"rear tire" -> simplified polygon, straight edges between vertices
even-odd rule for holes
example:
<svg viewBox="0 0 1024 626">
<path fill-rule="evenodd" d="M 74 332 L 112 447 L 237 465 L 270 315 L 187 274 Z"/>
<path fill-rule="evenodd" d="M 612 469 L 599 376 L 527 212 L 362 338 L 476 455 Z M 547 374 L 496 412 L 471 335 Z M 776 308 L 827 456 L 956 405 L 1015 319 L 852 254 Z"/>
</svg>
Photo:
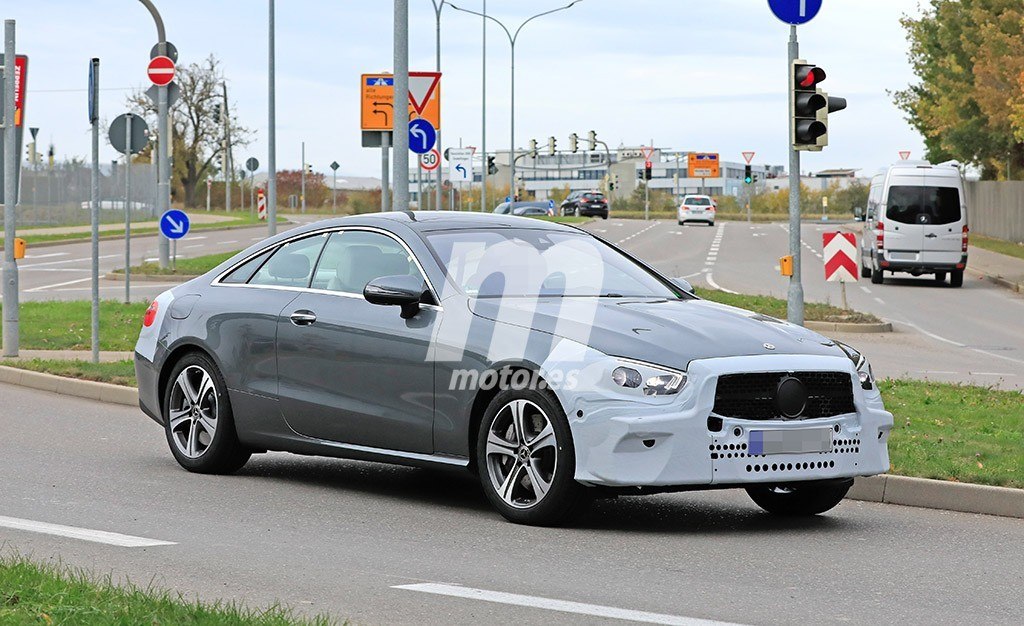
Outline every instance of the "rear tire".
<svg viewBox="0 0 1024 626">
<path fill-rule="evenodd" d="M 934 279 L 936 283 L 941 284 L 945 283 L 947 273 L 944 271 L 937 271 L 935 274 Z"/>
<path fill-rule="evenodd" d="M 963 270 L 953 270 L 950 275 L 950 283 L 952 287 L 957 288 L 962 287 L 964 274 Z"/>
<path fill-rule="evenodd" d="M 839 504 L 852 486 L 852 480 L 844 483 L 819 485 L 809 484 L 758 485 L 745 488 L 747 493 L 755 503 L 770 514 L 782 516 L 811 516 L 826 512 Z"/>
<path fill-rule="evenodd" d="M 861 265 L 860 272 L 861 278 L 866 279 L 871 278 L 872 273 L 871 268 Z"/>
<path fill-rule="evenodd" d="M 191 472 L 211 474 L 231 474 L 243 467 L 253 453 L 238 442 L 226 385 L 220 372 L 211 359 L 204 354 L 196 352 L 184 356 L 173 368 L 163 399 L 163 415 L 165 419 L 165 434 L 172 453 L 179 465 Z"/>
<path fill-rule="evenodd" d="M 882 270 L 878 269 L 871 268 L 870 273 L 871 283 L 876 285 L 883 284 L 884 278 Z"/>
<path fill-rule="evenodd" d="M 685 222 L 683 221 L 678 221 L 678 225 L 681 226 L 685 226 Z"/>
<path fill-rule="evenodd" d="M 477 466 L 482 488 L 494 508 L 509 521 L 521 524 L 544 526 L 556 525 L 574 518 L 584 510 L 592 499 L 589 490 L 575 481 L 575 451 L 568 422 L 559 403 L 551 392 L 529 389 L 500 391 L 486 408 L 477 436 Z"/>
</svg>

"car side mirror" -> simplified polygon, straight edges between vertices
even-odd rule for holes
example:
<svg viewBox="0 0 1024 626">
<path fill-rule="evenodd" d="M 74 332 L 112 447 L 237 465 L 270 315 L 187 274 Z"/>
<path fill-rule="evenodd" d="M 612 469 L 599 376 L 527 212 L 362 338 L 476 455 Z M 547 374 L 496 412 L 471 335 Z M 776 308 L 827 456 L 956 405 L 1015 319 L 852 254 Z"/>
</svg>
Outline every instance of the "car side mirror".
<svg viewBox="0 0 1024 626">
<path fill-rule="evenodd" d="M 420 309 L 420 304 L 426 289 L 422 278 L 406 275 L 395 275 L 376 278 L 371 281 L 364 287 L 363 296 L 370 304 L 400 306 L 402 319 L 408 319 L 414 317 Z"/>
<path fill-rule="evenodd" d="M 864 221 L 864 209 L 861 207 L 854 207 L 854 217 L 856 221 Z"/>
<path fill-rule="evenodd" d="M 670 280 L 675 286 L 683 291 L 692 295 L 695 293 L 692 286 L 686 279 L 682 278 L 674 278 Z"/>
</svg>

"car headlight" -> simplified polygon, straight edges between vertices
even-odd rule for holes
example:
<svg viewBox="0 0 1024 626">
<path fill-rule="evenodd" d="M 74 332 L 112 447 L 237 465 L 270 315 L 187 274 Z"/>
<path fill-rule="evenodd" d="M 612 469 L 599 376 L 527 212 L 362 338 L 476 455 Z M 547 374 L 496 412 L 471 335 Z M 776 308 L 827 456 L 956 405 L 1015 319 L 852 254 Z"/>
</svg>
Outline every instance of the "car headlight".
<svg viewBox="0 0 1024 626">
<path fill-rule="evenodd" d="M 851 360 L 854 364 L 862 389 L 868 390 L 872 389 L 874 382 L 873 372 L 870 364 L 865 356 L 849 345 L 839 342 L 835 342 Z"/>
<path fill-rule="evenodd" d="M 678 393 L 685 384 L 687 377 L 686 373 L 673 370 L 633 360 L 619 359 L 622 364 L 614 369 L 611 374 L 612 381 L 618 386 L 628 389 L 634 389 L 641 388 L 644 395 L 672 395 Z"/>
</svg>

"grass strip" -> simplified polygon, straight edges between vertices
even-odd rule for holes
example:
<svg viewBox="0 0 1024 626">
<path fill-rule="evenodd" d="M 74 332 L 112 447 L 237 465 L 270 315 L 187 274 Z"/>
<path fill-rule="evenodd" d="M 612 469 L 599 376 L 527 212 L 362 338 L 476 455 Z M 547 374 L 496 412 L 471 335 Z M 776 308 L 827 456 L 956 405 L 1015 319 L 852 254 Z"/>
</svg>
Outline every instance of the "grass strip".
<svg viewBox="0 0 1024 626">
<path fill-rule="evenodd" d="M 1021 259 L 1024 259 L 1024 242 L 1020 243 L 974 234 L 970 234 L 970 244 L 983 249 Z"/>
<path fill-rule="evenodd" d="M 179 593 L 148 587 L 144 588 L 129 582 L 117 586 L 110 577 L 96 579 L 82 571 L 54 565 L 38 564 L 19 556 L 0 557 L 0 624 L 73 624 L 81 626 L 95 626 L 153 624 L 168 624 L 254 626 L 285 626 L 324 625 L 335 623 L 324 615 L 309 619 L 298 617 L 288 610 L 276 605 L 263 609 L 252 609 L 236 603 L 215 602 L 207 603 L 185 597 Z"/>
<path fill-rule="evenodd" d="M 8 359 L 0 361 L 0 365 L 83 380 L 101 382 L 131 387 L 137 386 L 133 361 L 129 360 L 95 363 L 88 361 L 42 359 Z"/>
<path fill-rule="evenodd" d="M 787 302 L 779 298 L 761 295 L 733 294 L 722 291 L 702 288 L 695 288 L 696 295 L 708 300 L 745 309 L 780 319 L 787 319 Z M 843 309 L 829 304 L 808 302 L 805 305 L 805 320 L 810 321 L 855 323 L 877 323 L 881 321 L 872 314 Z"/>
<path fill-rule="evenodd" d="M 161 268 L 159 264 L 154 262 L 149 262 L 132 267 L 132 275 L 173 275 L 194 276 L 204 274 L 223 262 L 235 255 L 239 251 L 225 252 L 190 258 L 177 259 L 174 270 L 170 268 Z M 119 268 L 113 271 L 117 273 L 123 273 L 123 269 Z"/>
<path fill-rule="evenodd" d="M 87 301 L 42 301 L 38 302 L 22 302 L 19 307 L 20 347 L 26 350 L 91 350 L 91 303 Z M 100 306 L 100 349 L 104 351 L 132 351 L 137 340 L 147 303 L 134 303 L 126 305 L 116 301 L 101 301 Z"/>
<path fill-rule="evenodd" d="M 31 229 L 18 230 L 19 237 L 25 239 L 29 247 L 34 243 L 45 243 L 61 241 L 71 242 L 91 239 L 91 231 L 57 234 L 31 234 Z M 215 230 L 229 227 L 233 228 L 265 225 L 264 221 L 250 219 L 249 217 L 245 217 L 228 221 L 208 223 L 193 223 L 190 228 L 190 232 L 201 230 Z M 160 231 L 155 227 L 132 228 L 132 236 L 154 235 Z M 100 237 L 124 237 L 124 228 L 112 230 L 100 231 Z M 278 223 L 287 222 L 286 218 L 278 217 Z M 0 250 L 4 249 L 0 243 Z"/>
</svg>

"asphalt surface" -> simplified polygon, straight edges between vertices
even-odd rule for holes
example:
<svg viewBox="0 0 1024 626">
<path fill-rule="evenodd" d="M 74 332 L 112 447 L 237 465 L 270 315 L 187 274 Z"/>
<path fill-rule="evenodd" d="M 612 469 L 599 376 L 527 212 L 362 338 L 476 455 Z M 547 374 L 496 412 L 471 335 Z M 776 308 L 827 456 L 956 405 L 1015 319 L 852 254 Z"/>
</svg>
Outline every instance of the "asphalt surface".
<svg viewBox="0 0 1024 626">
<path fill-rule="evenodd" d="M 850 307 L 894 323 L 895 332 L 877 335 L 835 334 L 837 338 L 866 351 L 877 374 L 972 383 L 1024 390 L 1024 296 L 969 275 L 960 289 L 935 285 L 930 276 L 915 278 L 901 274 L 894 278 L 887 275 L 884 285 L 872 285 L 868 279 L 846 287 Z M 787 297 L 788 279 L 778 274 L 778 258 L 788 253 L 788 227 L 783 224 L 748 224 L 744 222 L 719 222 L 714 228 L 693 224 L 681 227 L 672 221 L 609 220 L 588 223 L 584 228 L 632 252 L 672 276 L 685 278 L 695 285 L 746 293 Z M 822 233 L 841 229 L 842 223 L 802 225 L 803 253 L 803 282 L 806 301 L 842 303 L 839 283 L 825 283 L 822 253 Z"/>
<path fill-rule="evenodd" d="M 475 480 L 463 475 L 275 453 L 257 456 L 235 477 L 191 475 L 175 465 L 160 428 L 136 410 L 0 384 L 4 407 L 0 424 L 0 546 L 42 560 L 50 560 L 207 599 L 242 600 L 257 607 L 279 601 L 309 615 L 324 612 L 362 624 L 614 623 L 570 602 L 595 605 L 600 616 L 625 610 L 627 618 L 657 613 L 656 623 L 687 623 L 692 618 L 751 624 L 860 623 L 952 624 L 957 623 L 1018 624 L 1024 619 L 1019 593 L 1024 581 L 1024 521 L 847 501 L 826 515 L 806 520 L 779 520 L 763 514 L 740 492 L 704 492 L 602 501 L 573 528 L 545 529 L 509 525 L 490 510 Z M 174 542 L 150 547 L 124 547 L 4 527 L 6 517 Z M 478 599 L 491 592 L 516 594 L 514 605 Z M 470 598 L 417 591 L 438 584 Z"/>
</svg>

